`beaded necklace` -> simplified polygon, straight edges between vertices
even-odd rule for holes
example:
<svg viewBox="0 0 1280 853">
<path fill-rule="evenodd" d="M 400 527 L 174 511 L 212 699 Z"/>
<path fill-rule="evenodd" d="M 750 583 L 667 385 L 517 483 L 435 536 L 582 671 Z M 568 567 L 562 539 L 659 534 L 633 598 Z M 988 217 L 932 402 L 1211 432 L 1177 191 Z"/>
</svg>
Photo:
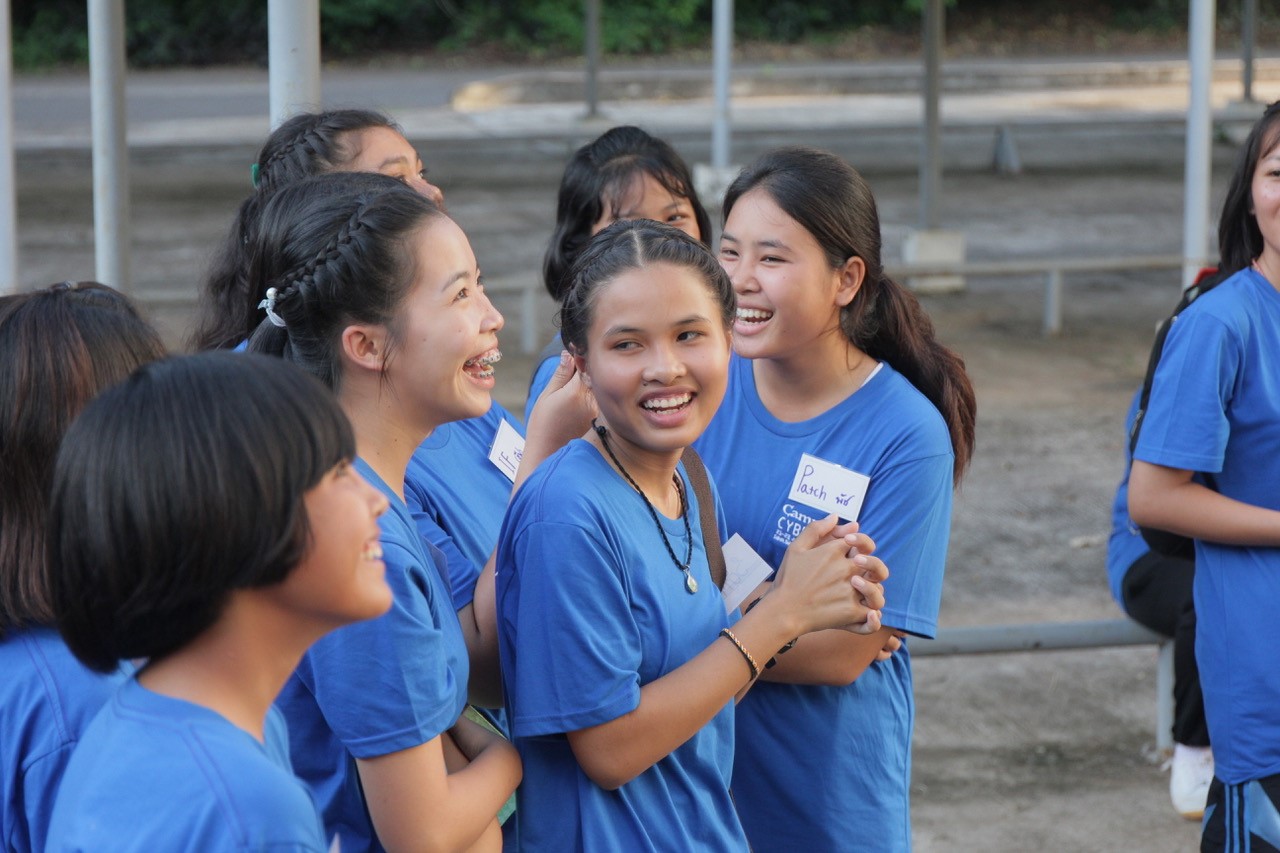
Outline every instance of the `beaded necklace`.
<svg viewBox="0 0 1280 853">
<path fill-rule="evenodd" d="M 691 595 L 698 591 L 698 583 L 690 573 L 693 545 L 690 521 L 688 517 L 688 507 L 682 482 L 678 472 L 673 473 L 673 482 L 680 500 L 680 509 L 688 544 L 686 556 L 683 562 L 678 559 L 661 523 L 656 510 L 646 495 L 619 460 L 609 444 L 606 427 L 600 425 L 593 419 L 592 426 L 598 436 L 605 451 L 626 480 L 640 495 L 649 513 L 657 528 L 670 559 L 683 574 L 685 579 L 685 587 Z"/>
</svg>

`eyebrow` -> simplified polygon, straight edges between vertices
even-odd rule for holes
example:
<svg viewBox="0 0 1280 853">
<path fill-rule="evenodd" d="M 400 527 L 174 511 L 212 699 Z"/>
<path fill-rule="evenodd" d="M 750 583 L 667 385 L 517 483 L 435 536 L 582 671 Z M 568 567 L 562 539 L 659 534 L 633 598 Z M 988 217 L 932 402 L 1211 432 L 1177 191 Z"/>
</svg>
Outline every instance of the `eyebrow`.
<svg viewBox="0 0 1280 853">
<path fill-rule="evenodd" d="M 470 274 L 470 272 L 466 270 L 461 270 L 450 276 L 442 285 L 441 290 L 442 292 L 447 290 L 459 280 L 467 278 Z M 476 277 L 479 278 L 479 274 L 477 269 L 476 273 Z"/>
<path fill-rule="evenodd" d="M 384 160 L 377 168 L 382 169 L 397 164 L 402 164 L 409 165 L 409 160 L 407 156 L 403 155 L 395 155 Z"/>
<path fill-rule="evenodd" d="M 758 248 L 764 248 L 790 250 L 790 248 L 785 242 L 775 239 L 767 239 L 765 240 L 756 241 L 753 245 Z M 723 232 L 721 236 L 721 242 L 731 242 L 735 244 L 740 242 L 737 238 L 727 232 Z"/>
<path fill-rule="evenodd" d="M 621 334 L 634 334 L 644 331 L 643 328 L 619 325 L 607 328 L 601 335 L 606 338 Z M 709 318 L 704 315 L 698 314 L 694 314 L 676 321 L 671 327 L 682 327 L 710 322 Z"/>
</svg>

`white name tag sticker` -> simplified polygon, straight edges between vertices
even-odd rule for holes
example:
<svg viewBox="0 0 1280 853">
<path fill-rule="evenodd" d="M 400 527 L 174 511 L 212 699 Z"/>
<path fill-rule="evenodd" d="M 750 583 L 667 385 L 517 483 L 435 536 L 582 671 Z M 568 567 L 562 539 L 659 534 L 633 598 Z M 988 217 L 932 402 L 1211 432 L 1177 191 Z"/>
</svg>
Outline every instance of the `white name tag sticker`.
<svg viewBox="0 0 1280 853">
<path fill-rule="evenodd" d="M 748 595 L 773 572 L 773 568 L 736 532 L 722 548 L 726 564 L 726 578 L 722 591 L 727 614 L 739 607 Z"/>
<path fill-rule="evenodd" d="M 867 476 L 808 454 L 802 454 L 789 495 L 792 501 L 823 510 L 847 521 L 856 521 L 870 481 Z"/>
<path fill-rule="evenodd" d="M 513 482 L 524 451 L 525 440 L 513 426 L 504 419 L 499 426 L 489 453 L 489 460 Z"/>
</svg>

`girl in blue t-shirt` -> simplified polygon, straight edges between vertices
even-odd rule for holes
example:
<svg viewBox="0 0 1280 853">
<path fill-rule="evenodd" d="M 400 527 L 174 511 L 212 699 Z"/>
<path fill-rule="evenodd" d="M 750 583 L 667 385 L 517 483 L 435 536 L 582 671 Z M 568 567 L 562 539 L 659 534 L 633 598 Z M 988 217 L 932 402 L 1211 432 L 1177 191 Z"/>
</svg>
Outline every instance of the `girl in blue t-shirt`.
<svg viewBox="0 0 1280 853">
<path fill-rule="evenodd" d="M 45 528 L 53 466 L 60 441 L 72 419 L 96 393 L 120 380 L 139 365 L 164 356 L 159 336 L 139 316 L 126 298 L 102 284 L 69 282 L 38 291 L 0 298 L 0 484 L 0 614 L 0 770 L 0 849 L 22 853 L 43 849 L 56 790 L 74 747 L 94 715 L 128 673 L 128 666 L 98 674 L 75 659 L 54 629 Z"/>
<path fill-rule="evenodd" d="M 278 354 L 324 380 L 336 393 L 355 430 L 360 470 L 387 496 L 392 508 L 382 520 L 382 544 L 395 601 L 388 616 L 336 632 L 310 649 L 279 701 L 290 722 L 295 767 L 317 793 L 329 833 L 340 838 L 343 849 L 392 848 L 427 838 L 442 847 L 497 846 L 501 837 L 495 817 L 520 780 L 519 760 L 509 744 L 462 717 L 470 674 L 467 651 L 445 580 L 440 554 L 423 540 L 403 499 L 406 466 L 425 438 L 439 425 L 483 414 L 490 407 L 494 376 L 492 360 L 502 319 L 485 294 L 476 260 L 463 231 L 435 205 L 395 180 L 375 174 L 335 173 L 315 177 L 277 190 L 263 209 L 251 271 L 264 293 L 266 318 L 250 340 L 249 350 Z M 548 453 L 538 440 L 564 441 L 535 424 L 519 470 L 526 473 Z M 305 423 L 288 426 L 305 435 Z"/>
<path fill-rule="evenodd" d="M 328 851 L 316 804 L 289 766 L 286 729 L 272 702 L 309 645 L 339 625 L 380 616 L 392 603 L 378 543 L 378 519 L 388 502 L 355 471 L 352 428 L 325 387 L 293 367 L 260 356 L 208 353 L 147 364 L 91 403 L 66 432 L 53 474 L 49 525 L 51 602 L 63 637 L 77 658 L 96 671 L 111 672 L 122 659 L 145 659 L 141 669 L 112 696 L 83 733 L 57 793 L 46 850 L 266 850 Z M 306 441 L 280 426 L 307 423 Z"/>
<path fill-rule="evenodd" d="M 727 191 L 719 258 L 737 293 L 733 359 L 725 402 L 697 446 L 725 496 L 726 535 L 739 534 L 772 566 L 779 566 L 786 547 L 809 520 L 834 512 L 874 537 L 879 555 L 891 569 L 881 630 L 871 636 L 832 631 L 804 637 L 739 707 L 733 792 L 753 850 L 847 850 L 853 837 L 859 849 L 899 851 L 911 848 L 908 796 L 914 706 L 909 652 L 901 636 L 935 634 L 949 532 L 952 488 L 968 464 L 974 441 L 975 397 L 960 358 L 936 342 L 930 322 L 915 297 L 883 274 L 879 223 L 873 197 L 863 178 L 839 157 L 810 148 L 788 148 L 767 154 L 742 172 Z"/>
<path fill-rule="evenodd" d="M 600 411 L 593 428 L 543 463 L 517 492 L 503 525 L 498 554 L 499 629 L 508 717 L 525 766 L 515 841 L 523 851 L 609 850 L 748 850 L 729 790 L 733 751 L 733 705 L 789 641 L 812 630 L 841 626 L 854 632 L 877 631 L 883 563 L 850 550 L 869 544 L 828 517 L 805 528 L 790 549 L 771 592 L 747 615 L 730 614 L 711 578 L 698 501 L 680 457 L 711 419 L 724 393 L 734 299 L 728 279 L 704 246 L 673 228 L 642 219 L 616 223 L 597 235 L 573 265 L 561 313 L 562 335 Z"/>
<path fill-rule="evenodd" d="M 1138 524 L 1195 538 L 1196 654 L 1216 776 L 1209 790 L 1202 833 L 1202 850 L 1273 849 L 1280 801 L 1280 673 L 1273 653 L 1280 641 L 1280 624 L 1274 614 L 1280 603 L 1280 406 L 1280 103 L 1269 106 L 1247 139 L 1230 182 L 1219 224 L 1220 269 L 1233 275 L 1192 302 L 1171 325 L 1153 380 L 1151 395 L 1134 455 L 1129 484 L 1129 513 Z"/>
<path fill-rule="evenodd" d="M 441 551 L 443 576 L 458 615 L 471 666 L 469 699 L 485 707 L 501 705 L 498 683 L 492 569 L 486 565 L 496 543 L 498 527 L 511 492 L 515 466 L 507 464 L 523 452 L 525 427 L 495 399 L 481 416 L 438 425 L 412 455 L 404 480 L 404 500 L 424 540 Z M 253 167 L 254 191 L 244 202 L 202 285 L 201 310 L 192 343 L 198 349 L 242 346 L 264 317 L 262 305 L 268 284 L 253 276 L 251 268 L 259 221 L 270 194 L 311 176 L 335 172 L 374 172 L 398 179 L 443 209 L 444 201 L 441 190 L 429 181 L 421 157 L 389 116 L 367 109 L 339 109 L 315 113 L 298 113 L 281 124 L 266 140 Z M 486 357 L 492 364 L 501 356 L 496 349 Z"/>
<path fill-rule="evenodd" d="M 649 219 L 667 224 L 706 244 L 712 237 L 711 221 L 697 195 L 688 165 L 668 143 L 635 126 L 616 126 L 578 149 L 566 165 L 559 188 L 555 227 L 543 260 L 543 284 L 554 301 L 562 303 L 568 288 L 567 276 L 574 261 L 593 236 L 614 221 L 630 219 Z M 526 420 L 557 366 L 563 343 L 559 334 L 540 353 L 531 381 L 525 412 Z"/>
</svg>

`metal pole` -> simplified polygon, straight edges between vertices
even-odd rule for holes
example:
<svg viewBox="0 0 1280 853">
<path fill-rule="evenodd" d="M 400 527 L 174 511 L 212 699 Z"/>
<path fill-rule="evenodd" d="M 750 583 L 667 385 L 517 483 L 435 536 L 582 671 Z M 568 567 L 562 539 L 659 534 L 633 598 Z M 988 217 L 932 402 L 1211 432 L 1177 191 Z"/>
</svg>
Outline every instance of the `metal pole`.
<svg viewBox="0 0 1280 853">
<path fill-rule="evenodd" d="M 320 29 L 319 0 L 269 0 L 268 11 L 270 124 L 273 129 L 297 111 L 319 109 L 321 102 L 320 73 Z"/>
<path fill-rule="evenodd" d="M 130 216 L 125 101 L 125 51 L 124 0 L 88 0 L 88 15 L 92 133 L 92 157 L 94 200 L 95 278 L 127 293 L 131 288 L 129 272 Z"/>
<path fill-rule="evenodd" d="M 1159 644 L 1156 681 L 1157 703 L 1156 738 L 1157 749 L 1162 753 L 1171 752 L 1174 746 L 1172 732 L 1174 717 L 1174 642 L 1167 640 Z"/>
<path fill-rule="evenodd" d="M 924 121 L 920 168 L 920 225 L 922 229 L 931 230 L 938 228 L 937 205 L 941 190 L 940 91 L 940 71 L 944 24 L 942 0 L 925 0 L 923 7 L 924 89 Z"/>
<path fill-rule="evenodd" d="M 711 166 L 718 174 L 722 174 L 730 167 L 731 155 L 730 81 L 731 74 L 734 8 L 732 0 L 713 0 L 713 60 L 714 114 L 712 137 Z"/>
<path fill-rule="evenodd" d="M 11 23 L 9 0 L 0 0 L 0 293 L 18 291 L 17 192 L 14 163 L 14 144 L 13 123 Z"/>
<path fill-rule="evenodd" d="M 601 54 L 600 0 L 585 0 L 585 40 L 587 72 L 585 84 L 585 90 L 587 110 L 586 118 L 595 118 L 599 117 L 599 73 Z"/>
<path fill-rule="evenodd" d="M 1211 108 L 1211 82 L 1214 51 L 1215 0 L 1192 0 L 1189 15 L 1190 90 L 1186 128 L 1186 153 L 1184 189 L 1183 288 L 1189 286 L 1208 259 L 1208 211 L 1210 190 L 1212 113 Z"/>
<path fill-rule="evenodd" d="M 1254 62 L 1256 38 L 1257 0 L 1242 0 L 1241 17 L 1241 47 L 1243 68 L 1242 73 L 1242 85 L 1243 91 L 1242 98 L 1245 103 L 1253 103 Z"/>
</svg>

